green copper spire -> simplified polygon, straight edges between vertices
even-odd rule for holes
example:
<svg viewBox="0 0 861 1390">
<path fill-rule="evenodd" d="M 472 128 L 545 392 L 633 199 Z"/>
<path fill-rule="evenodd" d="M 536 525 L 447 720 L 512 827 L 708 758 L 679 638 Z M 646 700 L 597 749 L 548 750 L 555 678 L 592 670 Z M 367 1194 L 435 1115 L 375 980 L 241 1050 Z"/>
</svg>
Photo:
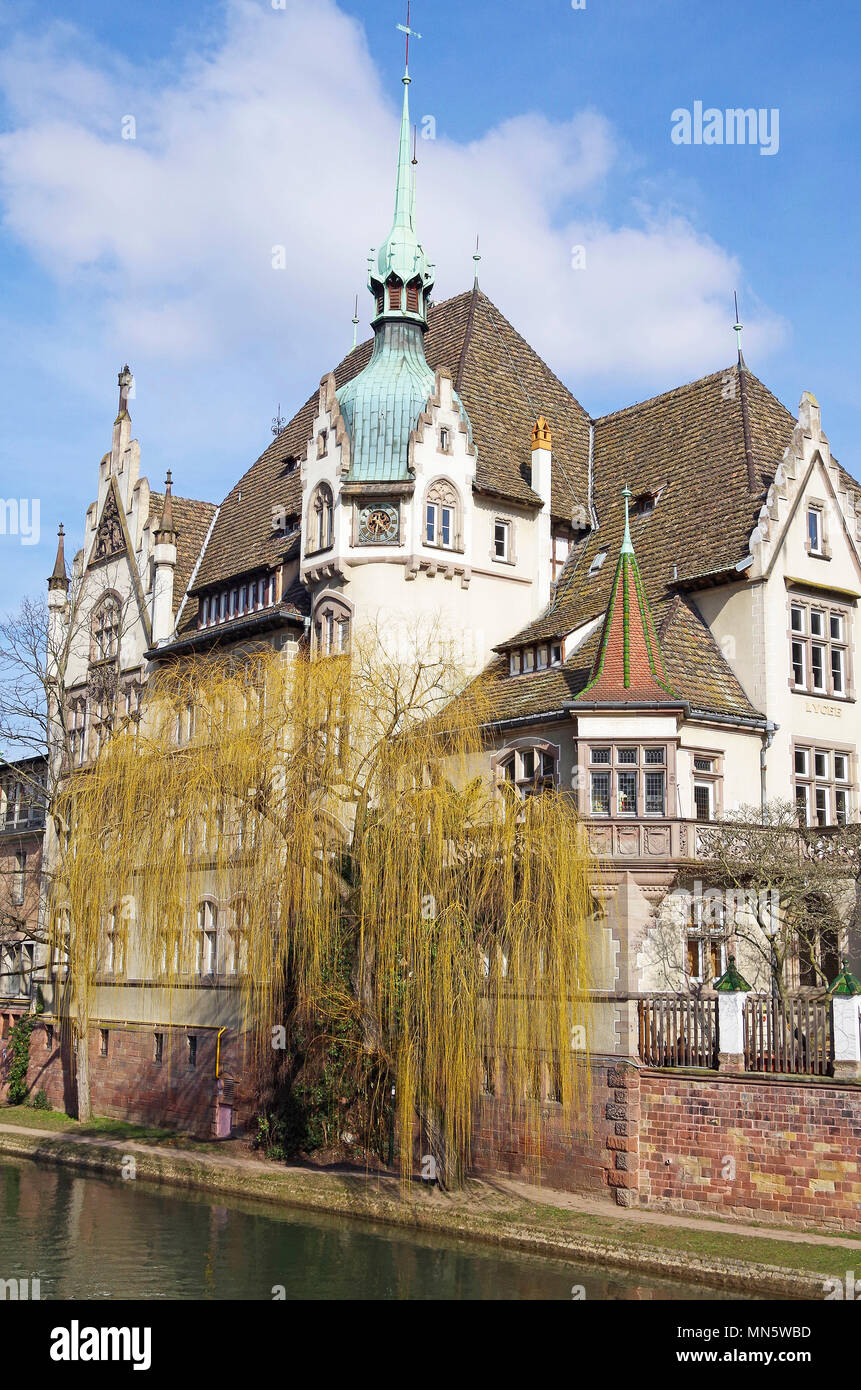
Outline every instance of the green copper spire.
<svg viewBox="0 0 861 1390">
<path fill-rule="evenodd" d="M 428 300 L 434 279 L 433 269 L 417 237 L 415 206 L 416 193 L 410 156 L 409 74 L 406 70 L 403 77 L 404 92 L 399 140 L 395 200 L 392 225 L 388 235 L 375 253 L 369 259 L 368 285 L 377 302 L 373 326 L 385 319 L 418 323 L 426 329 Z"/>
</svg>

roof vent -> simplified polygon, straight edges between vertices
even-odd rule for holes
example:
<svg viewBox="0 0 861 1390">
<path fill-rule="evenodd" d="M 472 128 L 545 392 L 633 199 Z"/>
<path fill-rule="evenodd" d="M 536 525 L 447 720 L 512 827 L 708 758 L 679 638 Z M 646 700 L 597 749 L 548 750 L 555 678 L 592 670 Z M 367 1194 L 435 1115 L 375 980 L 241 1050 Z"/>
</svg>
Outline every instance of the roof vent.
<svg viewBox="0 0 861 1390">
<path fill-rule="evenodd" d="M 607 557 L 607 550 L 600 550 L 595 556 L 590 565 L 588 573 L 590 577 L 596 574 L 602 567 Z"/>
</svg>

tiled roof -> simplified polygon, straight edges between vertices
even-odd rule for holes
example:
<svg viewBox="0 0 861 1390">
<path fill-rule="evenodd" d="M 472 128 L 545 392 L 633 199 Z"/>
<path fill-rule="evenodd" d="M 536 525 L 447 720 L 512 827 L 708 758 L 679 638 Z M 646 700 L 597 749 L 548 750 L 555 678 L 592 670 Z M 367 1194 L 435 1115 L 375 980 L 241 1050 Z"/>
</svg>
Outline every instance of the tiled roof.
<svg viewBox="0 0 861 1390">
<path fill-rule="evenodd" d="M 172 523 L 176 534 L 177 562 L 174 575 L 173 610 L 175 614 L 186 591 L 217 507 L 212 503 L 171 495 Z M 164 493 L 150 493 L 150 514 L 155 529 L 155 517 L 161 518 L 164 505 Z"/>
<path fill-rule="evenodd" d="M 653 604 L 653 613 L 663 655 L 667 681 L 678 700 L 689 702 L 693 710 L 748 719 L 761 719 L 722 654 L 704 621 L 684 597 L 678 595 Z M 575 700 L 590 680 L 601 644 L 602 629 L 597 629 L 563 666 L 525 675 L 509 676 L 507 658 L 496 658 L 486 670 L 488 720 L 505 721 L 530 717 L 539 722 L 542 716 L 561 711 L 566 702 Z M 672 702 L 673 695 L 662 691 L 654 698 Z"/>
<path fill-rule="evenodd" d="M 553 434 L 553 478 L 552 513 L 569 520 L 574 506 L 586 503 L 588 486 L 589 417 L 573 396 L 484 294 L 468 291 L 431 308 L 424 350 L 430 368 L 447 367 L 457 376 L 456 386 L 469 415 L 478 453 L 476 486 L 480 490 L 536 508 L 540 502 L 531 487 L 531 431 L 538 414 L 546 416 Z M 281 505 L 289 512 L 300 511 L 300 471 L 286 472 L 285 459 L 304 455 L 318 401 L 317 390 L 225 497 L 195 583 L 196 591 L 261 566 L 271 566 L 283 558 L 285 540 L 271 529 L 272 506 Z M 370 338 L 348 354 L 334 371 L 338 389 L 368 364 L 372 343 Z"/>
<path fill-rule="evenodd" d="M 564 635 L 607 609 L 624 528 L 623 483 L 636 495 L 661 491 L 652 513 L 631 517 L 631 534 L 649 600 L 666 596 L 674 581 L 731 570 L 749 552 L 749 540 L 767 489 L 796 423 L 791 415 L 748 369 L 744 378 L 757 490 L 749 491 L 738 366 L 734 366 L 647 401 L 598 419 L 595 424 L 593 494 L 599 525 L 568 559 L 547 612 L 513 638 L 511 643 Z M 590 577 L 590 566 L 600 552 L 607 551 L 607 562 Z"/>
</svg>

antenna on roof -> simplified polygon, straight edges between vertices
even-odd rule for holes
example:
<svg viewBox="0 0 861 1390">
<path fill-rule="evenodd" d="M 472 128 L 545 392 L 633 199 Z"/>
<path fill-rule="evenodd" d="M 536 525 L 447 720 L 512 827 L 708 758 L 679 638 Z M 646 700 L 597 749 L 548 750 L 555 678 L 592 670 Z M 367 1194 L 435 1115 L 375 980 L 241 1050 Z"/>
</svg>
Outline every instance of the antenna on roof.
<svg viewBox="0 0 861 1390">
<path fill-rule="evenodd" d="M 273 416 L 271 430 L 272 434 L 277 437 L 283 430 L 287 422 L 285 419 L 280 416 L 280 403 L 278 403 L 276 418 Z"/>
<path fill-rule="evenodd" d="M 735 321 L 733 328 L 737 337 L 738 362 L 740 367 L 746 367 L 743 355 L 741 344 L 741 334 L 743 326 L 739 319 L 738 300 L 737 291 L 734 291 Z"/>
<path fill-rule="evenodd" d="M 355 296 L 354 311 L 354 315 L 352 320 L 353 326 L 353 349 L 355 349 L 357 345 L 357 331 L 359 322 L 358 309 L 358 295 Z"/>
</svg>

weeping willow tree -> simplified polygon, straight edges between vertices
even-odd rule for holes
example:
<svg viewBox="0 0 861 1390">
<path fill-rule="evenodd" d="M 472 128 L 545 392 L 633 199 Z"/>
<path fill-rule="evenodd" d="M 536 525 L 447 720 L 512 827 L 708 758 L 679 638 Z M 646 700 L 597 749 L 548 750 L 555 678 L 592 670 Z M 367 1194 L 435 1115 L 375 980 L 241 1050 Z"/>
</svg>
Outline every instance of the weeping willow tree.
<svg viewBox="0 0 861 1390">
<path fill-rule="evenodd" d="M 356 1067 L 374 1058 L 379 1076 L 394 1084 L 402 1171 L 411 1170 L 417 1116 L 443 1182 L 457 1181 L 468 1162 L 476 1101 L 492 1068 L 514 1106 L 552 1082 L 554 1098 L 587 1112 L 588 1071 L 580 1039 L 588 1037 L 588 927 L 594 908 L 595 867 L 569 799 L 552 789 L 522 800 L 487 780 L 485 689 L 480 681 L 468 685 L 426 633 L 387 644 L 376 630 L 354 642 L 349 656 L 286 659 L 270 650 L 173 665 L 150 680 L 137 721 L 117 731 L 92 767 L 65 783 L 55 811 L 64 829 L 52 917 L 68 962 L 67 1006 L 79 1040 L 86 1035 L 105 951 L 106 924 L 129 918 L 125 969 L 169 992 L 189 983 L 200 967 L 197 906 L 204 894 L 229 907 L 246 1028 L 263 1053 L 287 1007 L 292 1024 L 355 1040 Z M 528 1107 L 536 1145 L 540 1144 L 540 1106 Z M 79 1112 L 90 1104 L 79 1058 Z"/>
</svg>

